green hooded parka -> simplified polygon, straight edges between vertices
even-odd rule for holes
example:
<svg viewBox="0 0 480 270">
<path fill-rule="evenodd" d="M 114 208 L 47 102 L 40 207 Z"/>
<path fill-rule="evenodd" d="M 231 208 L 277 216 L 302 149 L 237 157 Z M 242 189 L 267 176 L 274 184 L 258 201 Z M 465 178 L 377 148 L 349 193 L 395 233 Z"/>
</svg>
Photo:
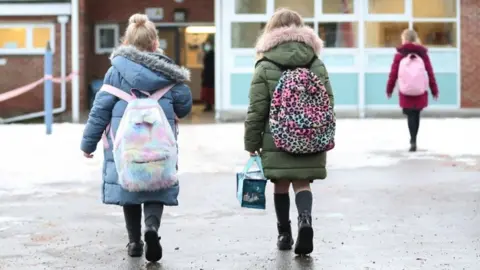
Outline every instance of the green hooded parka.
<svg viewBox="0 0 480 270">
<path fill-rule="evenodd" d="M 249 93 L 249 104 L 247 118 L 245 122 L 245 133 L 244 138 L 245 150 L 251 152 L 259 151 L 261 158 L 265 177 L 272 180 L 308 180 L 325 179 L 327 174 L 326 169 L 326 153 L 321 153 L 305 155 L 295 155 L 284 152 L 276 148 L 269 127 L 269 113 L 272 94 L 283 72 L 275 64 L 265 61 L 261 61 L 256 66 Z M 257 42 L 256 49 L 259 58 L 265 57 L 282 65 L 289 66 L 303 66 L 309 63 L 315 55 L 319 54 L 324 43 L 311 28 L 290 26 L 275 29 L 262 35 Z M 334 104 L 334 98 L 326 67 L 320 59 L 316 59 L 310 68 L 321 80 L 326 86 L 332 105 Z"/>
</svg>

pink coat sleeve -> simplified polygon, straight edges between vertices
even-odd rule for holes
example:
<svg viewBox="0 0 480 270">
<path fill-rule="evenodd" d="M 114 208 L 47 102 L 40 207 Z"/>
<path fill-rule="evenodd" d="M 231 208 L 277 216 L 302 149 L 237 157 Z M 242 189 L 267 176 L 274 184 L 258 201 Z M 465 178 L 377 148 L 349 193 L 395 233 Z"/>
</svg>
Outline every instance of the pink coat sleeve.
<svg viewBox="0 0 480 270">
<path fill-rule="evenodd" d="M 396 82 L 398 77 L 398 72 L 401 59 L 402 61 L 403 55 L 399 53 L 398 52 L 395 56 L 392 64 L 391 67 L 387 84 L 387 91 L 386 89 L 387 94 L 391 95 L 392 94 L 395 87 Z"/>
<path fill-rule="evenodd" d="M 426 70 L 428 75 L 429 81 L 429 86 L 431 90 L 432 95 L 434 96 L 438 96 L 439 92 L 434 73 L 433 68 L 431 64 L 430 58 L 429 58 L 428 54 L 424 54 L 422 58 L 423 62 L 424 60 L 425 68 Z"/>
</svg>

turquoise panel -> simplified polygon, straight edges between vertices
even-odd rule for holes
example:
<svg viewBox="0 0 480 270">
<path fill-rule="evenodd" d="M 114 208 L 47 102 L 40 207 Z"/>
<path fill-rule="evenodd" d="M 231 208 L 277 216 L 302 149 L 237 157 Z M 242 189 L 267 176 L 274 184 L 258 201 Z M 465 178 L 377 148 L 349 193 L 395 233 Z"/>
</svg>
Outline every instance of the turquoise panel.
<svg viewBox="0 0 480 270">
<path fill-rule="evenodd" d="M 230 76 L 230 101 L 231 105 L 248 105 L 249 101 L 248 96 L 250 86 L 253 75 L 252 73 L 232 73 Z"/>
<path fill-rule="evenodd" d="M 458 93 L 459 89 L 457 80 L 458 76 L 456 73 L 436 73 L 436 79 L 440 94 L 438 101 L 434 101 L 430 94 L 429 100 L 430 98 L 429 104 L 433 106 L 438 105 L 458 105 Z"/>
<path fill-rule="evenodd" d="M 398 94 L 395 92 L 391 99 L 386 99 L 386 86 L 388 78 L 388 73 L 367 73 L 365 79 L 365 89 L 366 95 L 365 99 L 366 105 L 398 105 Z M 434 102 L 430 96 L 431 103 L 432 106 L 439 105 L 456 105 L 458 98 L 457 93 L 458 89 L 457 78 L 457 74 L 453 73 L 437 73 L 436 76 L 437 83 L 440 91 L 440 97 L 438 101 Z"/>
<path fill-rule="evenodd" d="M 388 70 L 390 69 L 392 62 L 393 64 L 394 54 L 367 54 L 367 58 L 368 68 L 382 68 Z"/>
<path fill-rule="evenodd" d="M 358 105 L 358 73 L 330 73 L 329 75 L 335 98 L 335 105 Z"/>
<path fill-rule="evenodd" d="M 432 65 L 435 72 L 444 72 L 457 73 L 458 71 L 458 54 L 456 51 L 452 52 L 430 52 L 429 54 Z"/>
<path fill-rule="evenodd" d="M 326 66 L 331 68 L 332 67 L 347 67 L 354 66 L 355 64 L 355 57 L 354 55 L 342 54 L 336 54 L 332 55 L 324 55 L 321 57 Z"/>
<path fill-rule="evenodd" d="M 358 73 L 331 73 L 329 75 L 335 97 L 335 105 L 358 105 Z M 248 94 L 253 73 L 232 73 L 230 76 L 230 99 L 231 105 L 248 105 Z"/>
<path fill-rule="evenodd" d="M 255 56 L 235 56 L 234 61 L 234 67 L 239 68 L 245 68 L 243 67 L 253 68 L 255 64 Z"/>
<path fill-rule="evenodd" d="M 398 104 L 398 95 L 394 94 L 391 99 L 387 99 L 386 94 L 386 88 L 388 77 L 388 73 L 365 73 L 365 101 L 366 105 L 379 105 Z"/>
</svg>

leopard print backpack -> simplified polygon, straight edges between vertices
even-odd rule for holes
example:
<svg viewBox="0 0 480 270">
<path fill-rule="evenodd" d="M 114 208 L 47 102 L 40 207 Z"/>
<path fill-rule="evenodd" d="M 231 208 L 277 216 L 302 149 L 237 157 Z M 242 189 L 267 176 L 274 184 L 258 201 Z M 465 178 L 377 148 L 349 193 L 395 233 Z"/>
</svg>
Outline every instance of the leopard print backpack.
<svg viewBox="0 0 480 270">
<path fill-rule="evenodd" d="M 316 56 L 305 66 L 294 67 L 290 66 L 284 66 L 264 57 L 260 61 L 267 61 L 273 63 L 283 71 L 280 79 L 273 93 L 270 109 L 269 118 L 269 123 L 272 136 L 276 147 L 286 152 L 293 154 L 310 154 L 328 151 L 334 148 L 335 144 L 334 140 L 336 125 L 335 115 L 325 86 L 321 81 L 319 77 L 310 70 L 311 65 L 317 58 Z"/>
</svg>

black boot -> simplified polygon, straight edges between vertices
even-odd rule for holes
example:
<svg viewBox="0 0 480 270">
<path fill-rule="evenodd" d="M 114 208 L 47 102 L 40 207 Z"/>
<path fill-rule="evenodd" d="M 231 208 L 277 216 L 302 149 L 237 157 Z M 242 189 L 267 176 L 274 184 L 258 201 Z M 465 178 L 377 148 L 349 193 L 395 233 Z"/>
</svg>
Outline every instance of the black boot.
<svg viewBox="0 0 480 270">
<path fill-rule="evenodd" d="M 409 152 L 416 152 L 417 150 L 417 146 L 416 142 L 410 142 L 410 145 Z"/>
<path fill-rule="evenodd" d="M 143 248 L 144 244 L 143 241 L 139 241 L 137 242 L 132 242 L 127 245 L 128 253 L 129 256 L 132 257 L 141 257 L 143 254 Z"/>
<path fill-rule="evenodd" d="M 290 220 L 288 224 L 281 224 L 277 223 L 278 234 L 277 246 L 279 250 L 291 250 L 294 242 L 292 236 L 292 235 Z"/>
<path fill-rule="evenodd" d="M 314 234 L 312 226 L 312 218 L 309 213 L 305 211 L 305 212 L 299 214 L 298 221 L 298 233 L 297 240 L 295 244 L 294 252 L 298 255 L 305 255 L 310 254 L 313 250 L 313 236 Z"/>
<path fill-rule="evenodd" d="M 211 104 L 206 104 L 204 108 L 203 112 L 209 112 L 213 111 L 213 105 Z"/>
<path fill-rule="evenodd" d="M 162 258 L 163 252 L 162 247 L 160 243 L 160 238 L 158 235 L 156 228 L 155 228 L 151 226 L 147 227 L 145 232 L 144 237 L 146 249 L 146 257 L 147 261 L 152 262 L 157 262 Z"/>
</svg>

